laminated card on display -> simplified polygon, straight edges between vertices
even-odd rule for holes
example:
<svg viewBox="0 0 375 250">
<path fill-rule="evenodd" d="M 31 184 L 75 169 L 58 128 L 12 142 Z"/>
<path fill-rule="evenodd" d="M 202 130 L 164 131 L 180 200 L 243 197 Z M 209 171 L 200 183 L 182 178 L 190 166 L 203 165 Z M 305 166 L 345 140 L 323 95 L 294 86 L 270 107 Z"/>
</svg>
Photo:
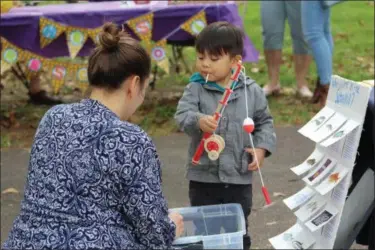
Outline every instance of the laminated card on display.
<svg viewBox="0 0 375 250">
<path fill-rule="evenodd" d="M 313 133 L 318 129 L 330 118 L 334 115 L 335 111 L 332 109 L 328 107 L 324 107 L 321 111 L 316 114 L 307 124 L 300 129 L 299 130 L 298 132 L 306 137 L 308 137 L 309 134 Z"/>
<path fill-rule="evenodd" d="M 322 180 L 332 169 L 335 165 L 337 161 L 338 160 L 329 157 L 325 157 L 315 169 L 311 171 L 311 174 L 303 178 L 303 179 L 306 183 L 310 185 L 314 185 Z"/>
<path fill-rule="evenodd" d="M 345 167 L 342 165 L 338 164 L 334 170 L 322 183 L 315 187 L 315 190 L 322 195 L 324 195 L 331 191 L 332 189 L 336 187 L 347 174 L 349 170 L 349 169 Z"/>
<path fill-rule="evenodd" d="M 304 204 L 305 203 L 314 196 L 315 192 L 313 189 L 307 186 L 306 187 L 295 194 L 283 200 L 284 203 L 292 210 Z"/>
<path fill-rule="evenodd" d="M 283 233 L 269 239 L 274 249 L 331 249 L 335 246 L 348 246 L 348 237 L 343 237 L 354 231 L 357 224 L 353 222 L 346 225 L 341 225 L 342 217 L 343 211 L 355 211 L 355 207 L 359 204 L 364 204 L 368 207 L 368 197 L 355 190 L 359 188 L 367 189 L 360 185 L 356 186 L 349 198 L 355 193 L 357 199 L 347 199 L 348 191 L 351 184 L 351 179 L 366 113 L 372 85 L 368 83 L 355 82 L 338 76 L 332 76 L 326 106 L 322 109 L 304 126 L 298 132 L 316 143 L 314 151 L 300 164 L 290 169 L 305 182 L 305 186 L 293 195 L 283 200 L 286 205 L 296 217 L 296 222 L 292 227 Z M 372 183 L 366 188 L 373 187 Z"/>
<path fill-rule="evenodd" d="M 353 120 L 349 119 L 344 125 L 329 137 L 320 144 L 324 147 L 327 147 L 342 139 L 360 125 L 359 123 Z"/>
<path fill-rule="evenodd" d="M 309 135 L 309 138 L 313 141 L 318 143 L 330 136 L 335 132 L 346 122 L 347 118 L 343 115 L 339 113 L 335 113 L 332 117 L 327 120 L 319 129 Z"/>
<path fill-rule="evenodd" d="M 333 205 L 329 203 L 324 208 L 318 215 L 307 222 L 306 223 L 305 225 L 312 231 L 310 232 L 314 232 L 322 227 L 326 224 L 330 222 L 338 213 L 338 209 Z"/>
<path fill-rule="evenodd" d="M 314 216 L 324 208 L 327 202 L 324 196 L 317 194 L 305 205 L 303 206 L 294 213 L 297 218 L 303 222 L 305 222 L 310 219 Z"/>
<path fill-rule="evenodd" d="M 317 148 L 316 148 L 312 154 L 301 164 L 295 167 L 291 168 L 291 169 L 296 175 L 300 176 L 304 174 L 313 169 L 320 163 L 324 156 L 323 152 Z"/>
<path fill-rule="evenodd" d="M 311 247 L 315 242 L 313 235 L 309 231 L 304 229 L 302 226 L 297 223 L 283 233 L 274 237 L 270 239 L 269 240 L 273 247 L 277 249 L 307 249 Z"/>
</svg>

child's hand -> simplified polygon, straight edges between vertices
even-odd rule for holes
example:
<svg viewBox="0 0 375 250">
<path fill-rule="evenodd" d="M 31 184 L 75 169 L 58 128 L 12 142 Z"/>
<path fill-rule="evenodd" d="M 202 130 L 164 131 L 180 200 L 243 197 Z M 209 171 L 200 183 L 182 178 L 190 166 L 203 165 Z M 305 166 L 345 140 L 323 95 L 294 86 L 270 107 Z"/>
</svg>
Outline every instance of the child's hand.
<svg viewBox="0 0 375 250">
<path fill-rule="evenodd" d="M 198 122 L 199 124 L 200 129 L 204 132 L 211 133 L 213 133 L 216 129 L 218 125 L 217 120 L 216 122 L 213 116 L 206 115 L 206 116 L 201 117 Z"/>
<path fill-rule="evenodd" d="M 246 148 L 246 151 L 251 154 L 252 154 L 253 161 L 248 165 L 248 170 L 251 171 L 256 171 L 258 168 L 254 153 L 255 155 L 256 153 L 256 157 L 258 160 L 259 164 L 259 168 L 262 167 L 266 152 L 265 149 L 259 148 L 255 148 L 255 150 L 254 152 L 252 148 Z"/>
</svg>

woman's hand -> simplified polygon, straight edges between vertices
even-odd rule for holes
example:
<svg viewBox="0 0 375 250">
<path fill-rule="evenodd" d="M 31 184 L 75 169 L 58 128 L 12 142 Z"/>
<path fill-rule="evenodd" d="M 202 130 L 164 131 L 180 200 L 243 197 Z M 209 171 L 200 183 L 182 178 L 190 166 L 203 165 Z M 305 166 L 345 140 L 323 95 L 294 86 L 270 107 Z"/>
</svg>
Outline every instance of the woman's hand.
<svg viewBox="0 0 375 250">
<path fill-rule="evenodd" d="M 173 221 L 176 226 L 176 234 L 175 239 L 176 239 L 181 236 L 184 231 L 184 225 L 183 218 L 179 213 L 173 212 L 169 214 L 169 218 Z"/>
<path fill-rule="evenodd" d="M 213 116 L 206 115 L 199 119 L 199 126 L 200 128 L 203 132 L 212 133 L 215 131 L 218 125 L 217 120 L 216 122 Z"/>
</svg>

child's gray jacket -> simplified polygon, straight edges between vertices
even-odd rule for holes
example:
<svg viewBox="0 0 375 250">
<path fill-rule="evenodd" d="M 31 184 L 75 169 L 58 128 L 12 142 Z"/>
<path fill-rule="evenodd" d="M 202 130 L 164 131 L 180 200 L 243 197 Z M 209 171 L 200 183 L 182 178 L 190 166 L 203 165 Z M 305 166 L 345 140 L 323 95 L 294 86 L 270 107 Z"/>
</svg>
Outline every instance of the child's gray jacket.
<svg viewBox="0 0 375 250">
<path fill-rule="evenodd" d="M 245 147 L 251 147 L 249 135 L 242 129 L 243 122 L 246 117 L 245 94 L 244 88 L 246 81 L 248 104 L 249 111 L 248 116 L 254 120 L 255 128 L 253 135 L 254 146 L 257 148 L 264 148 L 267 152 L 266 157 L 275 151 L 276 143 L 276 135 L 274 130 L 273 119 L 269 111 L 266 97 L 259 85 L 253 80 L 241 74 L 222 116 L 216 134 L 222 136 L 225 141 L 225 147 L 218 160 L 214 161 L 209 160 L 206 151 L 202 154 L 199 165 L 192 165 L 192 158 L 202 138 L 203 134 L 198 125 L 198 119 L 204 115 L 213 115 L 223 94 L 223 89 L 215 83 L 205 83 L 205 81 L 199 74 L 195 74 L 192 78 L 191 82 L 187 85 L 177 107 L 175 118 L 179 126 L 190 138 L 190 143 L 187 156 L 187 179 L 194 181 L 214 183 L 247 184 L 252 183 L 252 172 L 247 170 L 248 164 L 248 153 L 243 151 Z"/>
</svg>

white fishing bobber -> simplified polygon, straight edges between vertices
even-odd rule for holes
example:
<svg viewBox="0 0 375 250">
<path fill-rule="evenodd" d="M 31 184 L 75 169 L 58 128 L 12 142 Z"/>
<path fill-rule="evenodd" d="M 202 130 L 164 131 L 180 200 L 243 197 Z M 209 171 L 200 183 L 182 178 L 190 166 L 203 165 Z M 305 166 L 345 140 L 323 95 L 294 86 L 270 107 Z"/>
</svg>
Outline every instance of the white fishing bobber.
<svg viewBox="0 0 375 250">
<path fill-rule="evenodd" d="M 243 124 L 243 128 L 246 132 L 250 134 L 251 133 L 253 132 L 255 127 L 254 122 L 251 118 L 247 117 L 244 121 Z"/>
</svg>

